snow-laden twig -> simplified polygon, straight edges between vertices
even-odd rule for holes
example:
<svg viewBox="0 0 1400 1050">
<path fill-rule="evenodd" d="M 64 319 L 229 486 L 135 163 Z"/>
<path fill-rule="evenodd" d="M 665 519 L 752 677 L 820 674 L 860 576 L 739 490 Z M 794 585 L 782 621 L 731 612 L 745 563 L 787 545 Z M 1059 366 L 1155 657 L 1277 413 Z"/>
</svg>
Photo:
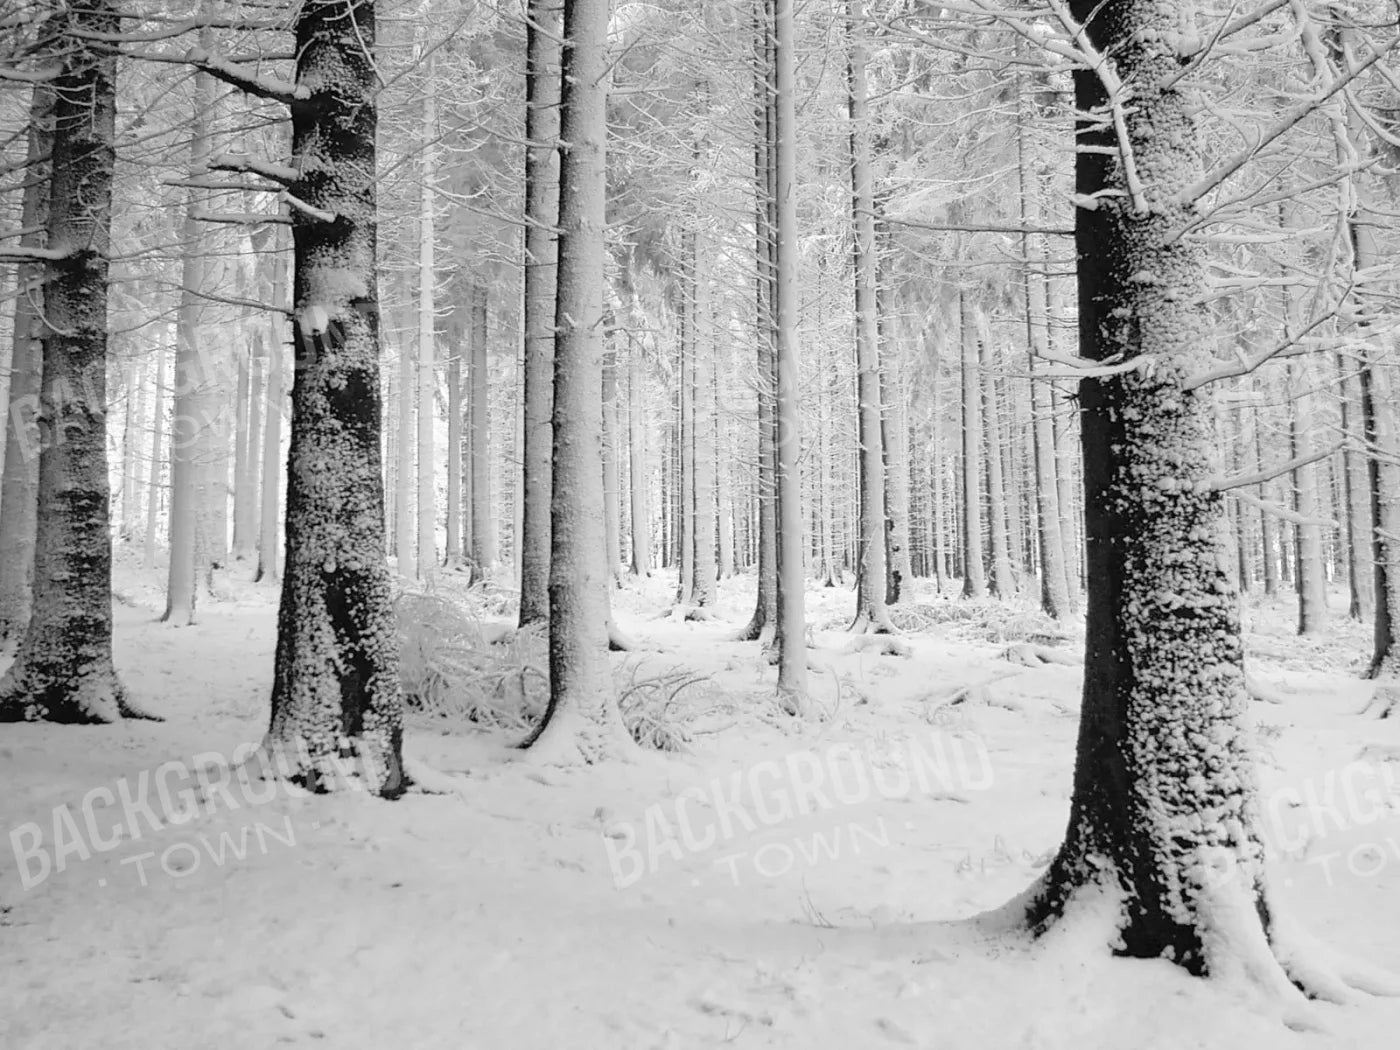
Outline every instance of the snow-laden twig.
<svg viewBox="0 0 1400 1050">
<path fill-rule="evenodd" d="M 1340 523 L 1331 519 L 1309 517 L 1284 507 L 1276 503 L 1258 498 L 1238 490 L 1231 490 L 1229 495 L 1252 507 L 1279 519 L 1303 526 L 1316 526 L 1332 529 L 1340 529 Z"/>
<path fill-rule="evenodd" d="M 309 99 L 311 95 L 310 90 L 303 85 L 295 84 L 277 77 L 252 75 L 220 56 L 197 46 L 186 53 L 185 60 L 190 64 L 237 88 L 255 96 L 290 105 L 294 102 Z"/>
<path fill-rule="evenodd" d="M 330 223 L 335 222 L 337 218 L 336 213 L 315 207 L 297 197 L 289 192 L 285 191 L 279 195 L 279 199 L 291 207 L 319 221 Z"/>
<path fill-rule="evenodd" d="M 227 153 L 223 153 L 212 157 L 208 163 L 209 170 L 255 174 L 286 186 L 295 183 L 300 177 L 299 171 L 294 167 L 242 155 Z"/>
<path fill-rule="evenodd" d="M 1191 205 L 1231 177 L 1260 152 L 1324 105 L 1328 100 L 1377 63 L 1400 43 L 1400 34 L 1390 38 L 1363 62 L 1339 76 L 1321 94 L 1294 107 L 1261 135 L 1257 142 L 1228 158 L 1214 170 L 1184 189 L 1178 196 L 1178 204 Z"/>
<path fill-rule="evenodd" d="M 1078 23 L 1059 0 L 1048 0 L 1049 8 L 1074 41 L 1080 59 L 1097 75 L 1105 89 L 1117 141 L 1125 185 L 1135 213 L 1141 215 L 1146 214 L 1148 209 L 1144 187 L 1139 175 L 1126 123 L 1125 103 L 1129 96 L 1129 92 L 1105 56 L 1094 47 L 1083 26 Z"/>
<path fill-rule="evenodd" d="M 1325 446 L 1277 465 L 1250 474 L 1227 478 L 1209 479 L 1198 484 L 1201 490 L 1221 492 L 1243 487 L 1258 485 L 1317 461 L 1327 458 L 1342 448 L 1344 441 L 1338 440 Z"/>
<path fill-rule="evenodd" d="M 258 225 L 266 223 L 281 224 L 290 224 L 290 220 L 287 216 L 273 213 L 219 213 L 196 209 L 191 212 L 191 217 L 197 221 L 235 225 Z"/>
<path fill-rule="evenodd" d="M 68 250 L 26 246 L 18 247 L 0 247 L 0 260 L 9 261 L 60 261 L 69 257 L 72 253 Z"/>
</svg>

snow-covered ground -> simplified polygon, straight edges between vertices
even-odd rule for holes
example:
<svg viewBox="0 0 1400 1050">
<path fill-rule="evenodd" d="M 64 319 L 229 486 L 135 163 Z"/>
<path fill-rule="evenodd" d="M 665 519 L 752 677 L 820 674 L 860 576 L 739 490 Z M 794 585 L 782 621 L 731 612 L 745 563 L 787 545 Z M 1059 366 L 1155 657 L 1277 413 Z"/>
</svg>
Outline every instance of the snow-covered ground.
<svg viewBox="0 0 1400 1050">
<path fill-rule="evenodd" d="M 1329 1032 L 1297 1034 L 1280 1025 L 1277 1006 L 1245 986 L 1193 979 L 1166 962 L 1113 959 L 1104 942 L 1105 916 L 1085 915 L 1036 944 L 966 919 L 1004 904 L 1035 880 L 1058 841 L 1067 813 L 1080 679 L 1077 666 L 1018 667 L 975 620 L 949 620 L 908 636 L 912 657 L 844 654 L 840 627 L 853 603 L 846 589 L 811 591 L 813 695 L 824 716 L 795 724 L 771 702 L 773 674 L 752 645 L 726 640 L 752 611 L 751 581 L 724 581 L 719 621 L 660 621 L 670 586 L 657 578 L 616 595 L 618 623 L 647 649 L 640 672 L 685 665 L 708 678 L 692 695 L 721 706 L 695 723 L 691 753 L 575 771 L 541 770 L 515 760 L 518 733 L 453 725 L 411 733 L 407 753 L 464 781 L 459 793 L 385 802 L 361 795 L 311 797 L 218 783 L 219 762 L 260 737 L 266 721 L 275 631 L 275 592 L 238 581 L 189 628 L 161 626 L 159 579 L 122 562 L 117 583 L 117 663 L 135 697 L 168 720 L 106 727 L 0 726 L 0 1046 L 11 1049 L 323 1046 L 333 1048 L 680 1048 L 717 1046 L 991 1048 L 1385 1047 L 1395 1045 L 1400 1000 L 1317 1005 Z M 1384 748 L 1400 748 L 1400 725 L 1359 717 L 1369 689 L 1355 677 L 1366 641 L 1362 627 L 1339 622 L 1324 644 L 1293 638 L 1289 603 L 1250 611 L 1252 672 L 1284 702 L 1256 704 L 1275 890 L 1281 909 L 1331 946 L 1400 971 L 1400 762 L 1386 763 Z M 202 769 L 201 811 L 176 824 Z M 956 686 L 991 683 L 964 703 L 944 704 Z"/>
</svg>

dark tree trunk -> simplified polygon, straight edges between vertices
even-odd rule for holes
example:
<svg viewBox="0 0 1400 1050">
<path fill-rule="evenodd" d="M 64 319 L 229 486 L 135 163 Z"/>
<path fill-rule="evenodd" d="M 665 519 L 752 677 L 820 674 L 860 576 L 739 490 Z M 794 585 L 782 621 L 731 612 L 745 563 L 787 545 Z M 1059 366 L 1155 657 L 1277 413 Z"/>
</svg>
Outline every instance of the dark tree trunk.
<svg viewBox="0 0 1400 1050">
<path fill-rule="evenodd" d="M 110 502 L 106 434 L 107 303 L 116 99 L 116 57 L 109 49 L 97 50 L 84 42 L 87 35 L 116 33 L 120 23 L 110 0 L 95 0 L 65 13 L 67 27 L 83 34 L 63 40 L 63 68 L 54 81 L 52 157 L 45 239 L 48 260 L 44 294 L 39 432 L 38 493 L 31 614 L 14 662 L 0 682 L 0 720 L 44 720 L 69 723 L 105 723 L 142 714 L 128 703 L 112 661 Z"/>
<path fill-rule="evenodd" d="M 270 727 L 265 747 L 278 757 L 284 776 L 317 792 L 358 785 L 392 798 L 406 788 L 401 755 L 402 715 L 390 578 L 386 561 L 380 443 L 380 337 L 376 269 L 375 101 L 378 87 L 373 59 L 376 26 L 373 0 L 358 0 L 348 11 L 343 0 L 304 0 L 296 21 L 297 80 L 311 91 L 292 105 L 293 156 L 302 175 L 292 191 L 300 200 L 335 217 L 329 222 L 298 209 L 293 212 L 296 370 L 292 389 L 291 447 L 288 459 L 285 566 L 279 613 Z"/>
<path fill-rule="evenodd" d="M 1237 597 L 1221 555 L 1223 500 L 1207 483 L 1218 467 L 1210 395 L 1184 383 L 1204 362 L 1208 321 L 1195 306 L 1206 289 L 1203 248 L 1177 234 L 1195 214 L 1179 197 L 1200 176 L 1199 146 L 1191 108 L 1176 83 L 1179 7 L 1167 0 L 1101 5 L 1092 0 L 1071 4 L 1095 48 L 1131 92 L 1132 103 L 1123 114 L 1140 183 L 1126 172 L 1116 136 L 1101 118 L 1110 103 L 1101 77 L 1087 69 L 1076 70 L 1077 192 L 1097 199 L 1097 209 L 1076 209 L 1081 351 L 1089 359 L 1150 355 L 1154 368 L 1081 383 L 1088 573 L 1085 680 L 1071 811 L 1065 842 L 1028 902 L 1027 919 L 1038 932 L 1063 916 L 1076 896 L 1104 891 L 1122 900 L 1113 936 L 1121 954 L 1168 958 L 1196 974 L 1244 969 L 1298 1018 L 1305 1004 L 1291 983 L 1327 993 L 1355 980 L 1350 973 L 1319 983 L 1320 960 L 1303 958 L 1272 914 L 1264 883 L 1264 856 L 1251 743 L 1244 721 L 1246 702 Z"/>
</svg>

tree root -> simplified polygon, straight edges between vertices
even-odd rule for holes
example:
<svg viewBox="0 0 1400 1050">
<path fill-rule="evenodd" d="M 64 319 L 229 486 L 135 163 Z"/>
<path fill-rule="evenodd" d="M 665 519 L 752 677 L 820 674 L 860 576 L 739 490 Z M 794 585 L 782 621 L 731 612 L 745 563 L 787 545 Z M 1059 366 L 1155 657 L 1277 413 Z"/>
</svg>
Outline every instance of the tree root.
<svg viewBox="0 0 1400 1050">
<path fill-rule="evenodd" d="M 848 641 L 841 651 L 844 655 L 872 652 L 876 655 L 887 655 L 908 658 L 913 656 L 912 648 L 906 641 L 892 634 L 884 633 L 872 633 L 855 636 Z"/>
<path fill-rule="evenodd" d="M 667 619 L 677 622 L 705 622 L 716 619 L 707 607 L 678 603 L 658 616 L 658 619 Z"/>
<path fill-rule="evenodd" d="M 1360 715 L 1373 717 L 1379 720 L 1386 720 L 1394 717 L 1400 702 L 1400 682 L 1390 679 L 1376 681 L 1371 697 L 1359 713 Z"/>
<path fill-rule="evenodd" d="M 597 764 L 608 761 L 637 761 L 641 750 L 619 718 L 616 724 L 595 724 L 576 714 L 562 714 L 550 719 L 519 754 L 517 760 L 531 766 L 574 767 Z"/>
<path fill-rule="evenodd" d="M 1079 666 L 1084 663 L 1081 656 L 1052 648 L 1027 642 L 1010 645 L 1002 654 L 1002 658 L 1012 663 L 1027 667 L 1038 667 L 1049 665 Z"/>
<path fill-rule="evenodd" d="M 1246 673 L 1245 678 L 1245 684 L 1247 695 L 1253 700 L 1278 705 L 1284 704 L 1285 700 L 1283 694 L 1274 688 L 1265 684 L 1250 674 Z"/>
</svg>

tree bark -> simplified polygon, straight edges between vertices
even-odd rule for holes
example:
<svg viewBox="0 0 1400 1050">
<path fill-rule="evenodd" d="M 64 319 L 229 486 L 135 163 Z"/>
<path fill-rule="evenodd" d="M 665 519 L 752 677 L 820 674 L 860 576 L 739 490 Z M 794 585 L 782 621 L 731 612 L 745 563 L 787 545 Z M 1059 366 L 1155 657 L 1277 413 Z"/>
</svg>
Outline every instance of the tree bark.
<svg viewBox="0 0 1400 1050">
<path fill-rule="evenodd" d="M 979 507 L 982 495 L 981 450 L 982 429 L 981 410 L 981 384 L 979 376 L 978 328 L 973 319 L 973 307 L 968 303 L 966 290 L 958 289 L 961 343 L 962 449 L 963 510 L 962 523 L 963 598 L 983 598 L 987 590 Z"/>
<path fill-rule="evenodd" d="M 602 477 L 602 316 L 605 264 L 605 225 L 609 0 L 565 0 L 560 139 L 564 144 L 560 170 L 559 227 L 555 324 L 549 643 L 550 698 L 545 717 L 529 745 L 536 761 L 563 764 L 594 761 L 629 754 L 636 747 L 622 722 L 608 657 L 609 610 L 604 561 L 605 528 Z"/>
<path fill-rule="evenodd" d="M 497 561 L 495 511 L 492 501 L 490 446 L 488 323 L 489 319 L 488 287 L 484 284 L 477 284 L 472 287 L 469 386 L 469 396 L 471 403 L 471 538 L 474 573 L 488 576 L 494 569 Z"/>
<path fill-rule="evenodd" d="M 436 376 L 436 307 L 435 200 L 437 117 L 433 57 L 430 53 L 424 60 L 423 92 L 420 134 L 420 168 L 417 355 L 417 558 L 420 575 L 429 576 L 436 566 L 435 412 Z"/>
<path fill-rule="evenodd" d="M 129 703 L 112 661 L 110 498 L 106 440 L 107 303 L 115 129 L 117 59 L 110 49 L 96 50 L 89 38 L 118 32 L 120 21 L 110 0 L 93 0 L 66 13 L 66 27 L 85 35 L 63 34 L 61 68 L 54 81 L 53 130 L 44 244 L 59 256 L 46 264 L 43 316 L 37 508 L 31 614 L 13 663 L 0 681 L 0 721 L 41 720 L 69 723 L 104 723 L 143 714 Z"/>
<path fill-rule="evenodd" d="M 297 209 L 292 213 L 296 363 L 292 391 L 292 421 L 287 483 L 286 558 L 278 620 L 270 728 L 264 743 L 286 778 L 316 792 L 358 787 L 392 798 L 407 788 L 401 753 L 403 711 L 390 577 L 385 557 L 384 494 L 381 467 L 380 325 L 376 265 L 376 133 L 378 83 L 374 57 L 376 25 L 373 0 L 303 0 L 295 20 L 296 80 L 308 95 L 291 105 L 293 165 L 302 173 L 291 191 L 302 201 L 335 217 L 329 222 Z"/>
<path fill-rule="evenodd" d="M 7 646 L 21 637 L 29 619 L 32 596 L 37 513 L 43 354 L 42 331 L 45 271 L 41 263 L 23 263 L 16 267 L 17 286 L 2 481 L 0 485 L 0 645 Z M 47 193 L 52 167 L 45 159 L 51 155 L 55 97 L 49 85 L 35 86 L 30 105 L 26 160 L 27 181 L 21 204 L 20 228 L 37 232 L 25 233 L 18 242 L 21 247 L 43 247 L 48 208 Z"/>
<path fill-rule="evenodd" d="M 1080 345 L 1090 360 L 1151 354 L 1154 369 L 1080 382 L 1089 594 L 1083 700 L 1071 810 L 1065 843 L 1029 898 L 1027 919 L 1040 932 L 1064 915 L 1073 898 L 1107 891 L 1118 899 L 1116 950 L 1134 957 L 1170 959 L 1194 974 L 1244 971 L 1274 994 L 1303 1006 L 1291 982 L 1308 978 L 1281 937 L 1264 885 L 1264 850 L 1251 739 L 1244 723 L 1247 704 L 1236 593 L 1220 556 L 1222 496 L 1207 484 L 1219 467 L 1209 391 L 1185 390 L 1185 381 L 1208 361 L 1207 319 L 1196 305 L 1206 290 L 1204 248 L 1175 234 L 1196 215 L 1181 193 L 1201 175 L 1200 147 L 1192 109 L 1174 76 L 1180 61 L 1170 41 L 1184 30 L 1179 6 L 1167 0 L 1104 6 L 1093 0 L 1072 0 L 1071 9 L 1096 52 L 1132 94 L 1132 105 L 1119 113 L 1131 144 L 1133 169 L 1126 173 L 1111 122 L 1102 118 L 1111 102 L 1097 70 L 1075 69 L 1076 191 L 1098 207 L 1076 209 Z"/>
</svg>

